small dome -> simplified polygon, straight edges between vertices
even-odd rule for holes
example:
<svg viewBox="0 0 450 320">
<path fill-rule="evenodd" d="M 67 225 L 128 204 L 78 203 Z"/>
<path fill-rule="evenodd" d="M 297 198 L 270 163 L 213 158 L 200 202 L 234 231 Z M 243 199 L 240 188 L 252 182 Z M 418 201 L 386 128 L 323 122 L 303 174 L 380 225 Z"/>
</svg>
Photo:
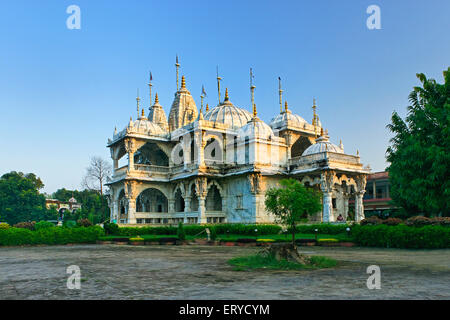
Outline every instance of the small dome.
<svg viewBox="0 0 450 320">
<path fill-rule="evenodd" d="M 274 134 L 270 126 L 265 123 L 258 118 L 253 118 L 255 119 L 250 120 L 245 126 L 241 127 L 238 133 L 238 137 L 242 139 L 246 137 L 254 137 L 252 136 L 259 138 L 267 139 L 271 138 Z"/>
<path fill-rule="evenodd" d="M 291 111 L 287 110 L 288 111 L 284 111 L 271 120 L 270 125 L 273 128 L 279 128 L 283 126 L 284 125 L 286 125 L 294 127 L 303 128 L 303 127 L 306 122 L 303 118 L 298 115 L 292 113 Z"/>
<path fill-rule="evenodd" d="M 234 106 L 230 101 L 224 101 L 223 103 L 215 107 L 209 111 L 204 115 L 204 120 L 208 120 L 208 121 L 221 123 L 228 124 L 234 128 L 239 128 L 243 126 L 252 119 L 251 113 L 244 109 Z"/>
<path fill-rule="evenodd" d="M 302 156 L 304 156 L 318 153 L 327 152 L 339 153 L 344 154 L 344 150 L 339 147 L 331 143 L 328 139 L 329 138 L 327 135 L 323 135 L 316 139 L 316 143 L 310 146 L 303 152 Z"/>
<path fill-rule="evenodd" d="M 78 201 L 73 197 L 72 196 L 69 200 L 70 203 L 75 203 Z"/>
<path fill-rule="evenodd" d="M 144 134 L 153 135 L 163 135 L 164 133 L 163 129 L 158 125 L 150 121 L 146 118 L 145 117 L 141 117 L 133 123 L 131 121 L 127 131 L 131 132 Z"/>
</svg>

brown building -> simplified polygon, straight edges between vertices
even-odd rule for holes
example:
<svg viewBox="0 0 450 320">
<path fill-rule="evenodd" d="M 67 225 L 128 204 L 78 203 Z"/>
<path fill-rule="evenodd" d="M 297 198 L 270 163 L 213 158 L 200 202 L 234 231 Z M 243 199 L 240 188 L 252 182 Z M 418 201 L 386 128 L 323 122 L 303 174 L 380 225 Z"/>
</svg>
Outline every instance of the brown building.
<svg viewBox="0 0 450 320">
<path fill-rule="evenodd" d="M 364 196 L 363 200 L 364 206 L 364 211 L 365 215 L 369 214 L 370 215 L 377 213 L 380 213 L 387 210 L 391 210 L 397 208 L 391 203 L 390 190 L 390 184 L 388 172 L 384 171 L 375 173 L 367 175 L 367 182 Z M 352 200 L 349 204 L 355 206 Z"/>
</svg>

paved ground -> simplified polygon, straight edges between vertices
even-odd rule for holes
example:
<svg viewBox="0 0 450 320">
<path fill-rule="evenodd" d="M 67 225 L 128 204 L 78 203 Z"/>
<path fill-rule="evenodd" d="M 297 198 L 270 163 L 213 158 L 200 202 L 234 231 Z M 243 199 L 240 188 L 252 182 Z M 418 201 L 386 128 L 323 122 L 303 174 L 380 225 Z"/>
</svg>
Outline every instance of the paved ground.
<svg viewBox="0 0 450 320">
<path fill-rule="evenodd" d="M 226 262 L 229 258 L 254 252 L 258 248 L 236 247 L 183 246 L 155 246 L 77 245 L 71 246 L 27 247 L 23 248 L 0 248 L 0 299 L 450 299 L 450 250 L 418 250 L 306 247 L 302 250 L 308 254 L 323 255 L 340 260 L 337 268 L 307 271 L 234 271 Z M 372 264 L 380 265 L 381 271 L 381 290 L 368 290 L 366 286 L 366 267 Z M 81 269 L 81 290 L 69 290 L 66 286 L 67 279 L 66 268 L 70 265 L 78 265 Z"/>
</svg>

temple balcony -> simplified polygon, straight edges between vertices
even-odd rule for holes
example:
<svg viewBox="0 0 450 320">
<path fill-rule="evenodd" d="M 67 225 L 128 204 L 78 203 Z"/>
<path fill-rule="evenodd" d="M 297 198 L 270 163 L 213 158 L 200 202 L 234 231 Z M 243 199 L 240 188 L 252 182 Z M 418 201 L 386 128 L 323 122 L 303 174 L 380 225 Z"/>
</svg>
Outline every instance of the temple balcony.
<svg viewBox="0 0 450 320">
<path fill-rule="evenodd" d="M 300 171 L 308 171 L 321 168 L 340 169 L 364 170 L 362 165 L 360 161 L 360 157 L 356 156 L 339 153 L 331 152 L 322 152 L 304 156 L 300 156 L 289 159 L 289 165 L 291 172 Z"/>
</svg>

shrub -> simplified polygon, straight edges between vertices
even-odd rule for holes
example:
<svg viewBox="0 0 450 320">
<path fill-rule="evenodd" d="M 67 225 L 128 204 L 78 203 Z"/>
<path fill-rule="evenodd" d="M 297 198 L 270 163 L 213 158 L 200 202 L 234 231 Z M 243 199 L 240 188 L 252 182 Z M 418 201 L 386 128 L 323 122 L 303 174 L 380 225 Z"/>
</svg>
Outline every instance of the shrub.
<svg viewBox="0 0 450 320">
<path fill-rule="evenodd" d="M 215 228 L 213 227 L 211 228 L 210 229 L 210 240 L 216 240 L 217 238 L 217 232 Z"/>
<path fill-rule="evenodd" d="M 50 222 L 46 221 L 40 221 L 35 224 L 35 230 L 46 229 L 46 228 L 50 228 L 54 227 L 54 224 Z"/>
<path fill-rule="evenodd" d="M 450 217 L 436 217 L 431 219 L 431 224 L 433 225 L 450 226 Z"/>
<path fill-rule="evenodd" d="M 160 238 L 158 239 L 159 243 L 165 243 L 172 242 L 176 242 L 178 239 L 174 237 L 162 237 L 164 238 Z"/>
<path fill-rule="evenodd" d="M 77 226 L 77 225 L 76 221 L 70 220 L 66 220 L 68 221 L 64 221 L 63 226 L 69 228 L 73 228 Z"/>
<path fill-rule="evenodd" d="M 212 226 L 216 231 L 217 234 L 228 234 L 251 235 L 255 235 L 255 229 L 258 230 L 257 234 L 259 235 L 278 234 L 281 230 L 281 226 L 277 225 L 265 224 L 218 224 Z"/>
<path fill-rule="evenodd" d="M 0 230 L 5 230 L 10 228 L 10 225 L 7 223 L 0 223 Z"/>
<path fill-rule="evenodd" d="M 432 226 L 414 227 L 414 228 L 404 225 L 391 226 L 383 225 L 372 226 L 368 225 L 364 226 L 355 226 L 353 229 L 353 236 L 355 242 L 362 246 L 398 248 L 412 248 L 416 249 L 423 248 L 450 248 L 450 228 L 439 226 Z"/>
<path fill-rule="evenodd" d="M 298 225 L 297 224 L 296 229 L 298 233 L 311 234 L 316 234 L 315 230 L 318 229 L 317 233 L 322 234 L 326 234 L 333 235 L 337 234 L 344 233 L 346 232 L 346 228 L 350 226 L 347 224 L 340 224 L 320 223 L 322 224 L 304 225 Z"/>
<path fill-rule="evenodd" d="M 405 224 L 408 226 L 419 227 L 420 227 L 433 224 L 432 223 L 432 220 L 429 218 L 422 216 L 415 216 L 406 220 Z"/>
<path fill-rule="evenodd" d="M 79 243 L 94 243 L 99 237 L 104 236 L 104 231 L 101 227 L 95 226 L 82 228 L 45 228 L 35 231 L 24 228 L 12 228 L 5 230 L 0 230 L 0 245 L 19 245 L 42 244 L 49 244 L 47 245 L 56 244 Z"/>
<path fill-rule="evenodd" d="M 131 238 L 130 237 L 129 241 L 144 241 L 144 238 L 143 238 L 139 236 Z"/>
<path fill-rule="evenodd" d="M 382 223 L 382 220 L 376 216 L 372 216 L 366 219 L 363 219 L 360 223 L 360 225 L 364 226 L 365 225 L 378 225 Z"/>
<path fill-rule="evenodd" d="M 397 218 L 389 218 L 387 219 L 382 221 L 381 223 L 389 226 L 394 226 L 398 225 L 403 222 L 401 219 Z"/>
<path fill-rule="evenodd" d="M 117 235 L 121 232 L 119 232 L 119 227 L 118 225 L 114 223 L 106 222 L 103 227 L 107 235 Z"/>
<path fill-rule="evenodd" d="M 80 219 L 77 221 L 77 225 L 83 227 L 89 227 L 93 225 L 91 221 L 89 219 L 83 218 L 85 219 Z"/>
<path fill-rule="evenodd" d="M 177 232 L 177 236 L 179 240 L 185 240 L 186 234 L 183 227 L 183 222 L 180 222 L 178 226 Z"/>
<path fill-rule="evenodd" d="M 34 221 L 32 222 L 20 222 L 14 225 L 15 228 L 21 228 L 31 230 L 31 231 L 35 230 L 35 226 L 36 222 Z"/>
</svg>

